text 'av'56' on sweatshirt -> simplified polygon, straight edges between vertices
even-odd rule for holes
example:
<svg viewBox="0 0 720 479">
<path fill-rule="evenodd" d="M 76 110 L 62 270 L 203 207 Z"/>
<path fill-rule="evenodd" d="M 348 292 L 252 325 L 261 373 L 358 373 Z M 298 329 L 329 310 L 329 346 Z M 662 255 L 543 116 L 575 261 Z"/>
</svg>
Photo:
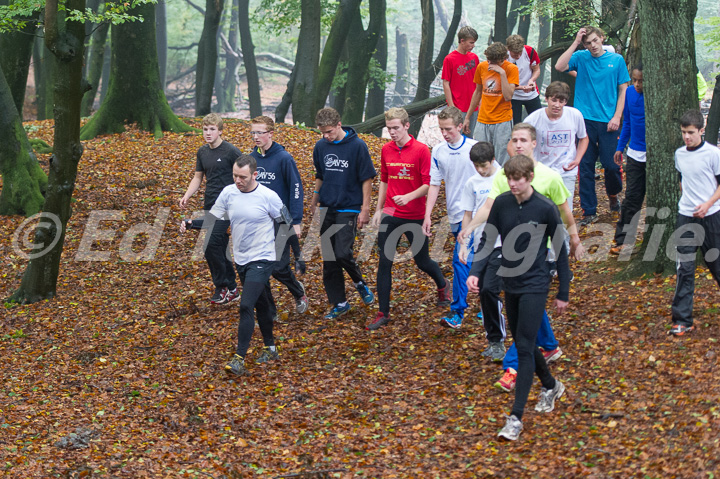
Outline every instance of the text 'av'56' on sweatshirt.
<svg viewBox="0 0 720 479">
<path fill-rule="evenodd" d="M 355 131 L 349 127 L 342 127 L 345 132 L 345 137 L 337 142 L 331 142 L 321 138 L 316 144 L 313 151 L 313 158 L 316 178 L 323 181 L 319 191 L 319 201 L 321 206 L 339 210 L 360 211 L 363 203 L 362 185 L 365 180 L 376 177 L 376 172 L 368 148 L 364 141 L 358 137 Z"/>
<path fill-rule="evenodd" d="M 263 155 L 257 147 L 253 148 L 251 155 L 256 159 L 258 175 L 256 180 L 276 193 L 287 207 L 293 219 L 293 224 L 301 224 L 303 216 L 303 188 L 301 178 L 295 161 L 291 154 L 287 152 L 283 146 L 274 141 L 270 147 Z"/>
<path fill-rule="evenodd" d="M 405 219 L 423 219 L 426 205 L 426 195 L 415 199 L 402 206 L 396 204 L 393 198 L 398 195 L 404 195 L 412 192 L 425 185 L 430 185 L 430 168 L 431 158 L 430 151 L 426 145 L 416 140 L 411 136 L 409 141 L 401 148 L 392 140 L 383 146 L 381 153 L 381 182 L 388 184 L 383 212 L 392 216 Z"/>
</svg>

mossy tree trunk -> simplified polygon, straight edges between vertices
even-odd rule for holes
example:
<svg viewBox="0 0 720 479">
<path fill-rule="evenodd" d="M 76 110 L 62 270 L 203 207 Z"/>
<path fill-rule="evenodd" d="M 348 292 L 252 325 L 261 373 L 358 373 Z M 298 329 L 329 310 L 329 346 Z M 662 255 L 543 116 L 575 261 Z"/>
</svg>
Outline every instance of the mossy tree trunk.
<svg viewBox="0 0 720 479">
<path fill-rule="evenodd" d="M 85 117 L 90 116 L 99 89 L 103 68 L 105 56 L 105 47 L 110 26 L 109 24 L 103 24 L 96 27 L 91 36 L 90 46 L 87 53 L 86 70 L 86 78 L 90 89 L 84 95 L 81 104 L 81 116 Z M 104 5 L 101 5 L 99 9 L 104 10 Z"/>
<path fill-rule="evenodd" d="M 252 39 L 250 27 L 249 10 L 249 0 L 238 0 L 238 16 L 243 62 L 248 85 L 248 93 L 251 118 L 262 115 L 262 106 L 260 94 L 260 90 L 259 77 L 255 55 L 255 48 Z"/>
<path fill-rule="evenodd" d="M 678 120 L 685 111 L 698 108 L 695 57 L 694 19 L 697 13 L 697 0 L 639 0 L 639 18 L 643 26 L 641 30 L 641 47 L 644 68 L 647 160 L 647 203 L 646 230 L 640 254 L 636 255 L 628 273 L 635 274 L 651 273 L 668 275 L 675 273 L 675 264 L 667 254 L 668 241 L 675 228 L 678 202 L 680 195 L 678 176 L 674 166 L 674 151 L 683 144 Z M 673 68 L 668 68 L 667 61 L 673 58 Z"/>
<path fill-rule="evenodd" d="M 33 47 L 34 34 L 37 28 L 37 13 L 33 17 L 29 18 L 25 27 L 19 31 L 0 34 L 0 63 L 11 92 L 14 103 L 22 121 L 26 87 Z M 8 5 L 8 0 L 0 0 L 0 5 Z"/>
<path fill-rule="evenodd" d="M 340 0 L 322 54 L 318 70 L 316 86 L 315 105 L 314 109 L 318 110 L 324 107 L 332 86 L 332 84 L 345 49 L 346 43 L 353 19 L 359 14 L 358 9 L 362 0 Z"/>
<path fill-rule="evenodd" d="M 369 74 L 370 61 L 373 56 L 386 19 L 385 16 L 386 4 L 385 0 L 370 0 L 369 4 L 370 16 L 367 29 L 363 29 L 362 18 L 359 8 L 350 28 L 349 35 L 347 39 L 349 51 L 353 53 L 349 57 L 348 69 L 349 75 L 347 76 L 345 106 L 342 118 L 344 124 L 360 123 L 363 118 Z"/>
<path fill-rule="evenodd" d="M 504 43 L 508 35 L 508 20 L 507 16 L 508 4 L 508 0 L 496 0 L 495 5 L 494 27 L 493 40 L 495 42 L 502 42 Z"/>
<path fill-rule="evenodd" d="M 81 131 L 81 138 L 85 140 L 93 138 L 97 135 L 119 133 L 125 131 L 125 123 L 136 123 L 140 129 L 153 132 L 156 137 L 161 137 L 163 131 L 183 132 L 196 130 L 177 118 L 168 104 L 160 81 L 155 38 L 155 5 L 146 3 L 128 11 L 132 15 L 144 17 L 144 22 L 127 22 L 111 27 L 111 67 L 108 91 L 98 110 Z"/>
<path fill-rule="evenodd" d="M 55 63 L 54 58 L 45 45 L 42 38 L 37 38 L 34 46 L 33 57 L 36 94 L 37 116 L 37 120 L 44 120 L 53 118 L 54 88 Z"/>
<path fill-rule="evenodd" d="M 292 112 L 294 123 L 303 123 L 308 126 L 313 126 L 316 112 L 315 101 L 315 92 L 320 54 L 321 22 L 321 0 L 301 0 L 301 23 L 294 69 L 294 82 L 292 94 Z"/>
<path fill-rule="evenodd" d="M 240 60 L 237 56 L 228 52 L 225 56 L 225 69 L 223 73 L 223 80 L 222 84 L 224 103 L 224 111 L 233 112 L 237 111 L 236 102 L 236 94 L 238 86 L 238 73 Z M 228 35 L 228 42 L 233 52 L 238 52 L 239 7 L 239 0 L 231 6 L 230 24 Z"/>
<path fill-rule="evenodd" d="M 84 25 L 80 22 L 65 22 L 64 12 L 58 10 L 58 0 L 46 0 L 45 11 L 45 43 L 56 59 L 54 154 L 50 163 L 50 171 L 43 211 L 46 217 L 57 221 L 45 221 L 46 227 L 37 226 L 33 243 L 41 250 L 48 250 L 42 254 L 37 250 L 35 257 L 31 258 L 25 271 L 19 288 L 10 299 L 24 304 L 51 298 L 55 296 L 67 222 L 71 215 L 71 202 L 78 166 L 83 150 L 80 140 L 80 104 L 82 97 L 82 76 Z M 84 12 L 85 0 L 67 0 L 64 6 Z"/>
<path fill-rule="evenodd" d="M 0 62 L 0 173 L 3 179 L 2 193 L 0 195 L 0 215 L 22 215 L 31 216 L 40 211 L 44 200 L 42 193 L 47 185 L 47 177 L 39 165 L 30 145 L 19 114 L 14 103 L 10 88 L 4 76 L 2 64 Z"/>
<path fill-rule="evenodd" d="M 158 59 L 160 82 L 164 90 L 167 78 L 167 57 L 168 49 L 167 26 L 167 10 L 165 1 L 158 1 L 156 5 L 156 44 Z"/>
<path fill-rule="evenodd" d="M 374 78 L 371 70 L 370 84 L 368 92 L 365 113 L 365 117 L 372 117 L 384 112 L 385 108 L 386 85 L 385 78 Z M 378 73 L 383 73 L 387 71 L 388 48 L 387 33 L 387 22 L 385 21 L 382 25 L 375 52 L 373 56 L 374 66 L 378 71 Z M 380 136 L 382 132 L 382 128 L 373 132 L 376 136 Z"/>
<path fill-rule="evenodd" d="M 209 114 L 211 110 L 213 91 L 215 80 L 218 52 L 217 42 L 219 26 L 224 6 L 224 0 L 206 0 L 206 4 L 203 31 L 198 46 L 198 51 L 196 77 L 196 99 L 195 116 L 203 116 Z"/>
</svg>

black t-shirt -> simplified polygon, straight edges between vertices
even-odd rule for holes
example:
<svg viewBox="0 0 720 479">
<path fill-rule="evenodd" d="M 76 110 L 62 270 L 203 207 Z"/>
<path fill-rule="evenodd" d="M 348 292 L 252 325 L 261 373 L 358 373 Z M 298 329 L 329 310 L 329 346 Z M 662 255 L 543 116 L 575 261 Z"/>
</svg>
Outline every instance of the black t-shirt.
<svg viewBox="0 0 720 479">
<path fill-rule="evenodd" d="M 204 209 L 210 211 L 220 193 L 227 185 L 233 184 L 233 180 L 232 171 L 235 160 L 242 154 L 237 148 L 228 142 L 223 140 L 219 146 L 213 149 L 207 144 L 201 147 L 197 152 L 196 171 L 203 172 L 206 178 L 205 194 L 204 199 Z"/>
</svg>

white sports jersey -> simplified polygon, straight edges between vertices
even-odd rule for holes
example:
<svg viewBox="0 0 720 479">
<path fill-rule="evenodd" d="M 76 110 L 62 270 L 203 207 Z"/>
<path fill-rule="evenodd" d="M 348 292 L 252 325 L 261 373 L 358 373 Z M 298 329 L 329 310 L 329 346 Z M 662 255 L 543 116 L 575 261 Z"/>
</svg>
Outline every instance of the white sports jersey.
<svg viewBox="0 0 720 479">
<path fill-rule="evenodd" d="M 210 212 L 213 215 L 219 218 L 227 217 L 231 223 L 234 260 L 238 265 L 244 265 L 252 261 L 267 260 L 276 261 L 274 219 L 280 217 L 283 204 L 278 195 L 273 191 L 258 182 L 257 188 L 250 192 L 246 193 L 240 191 L 235 184 L 229 185 L 222 190 Z"/>
<path fill-rule="evenodd" d="M 710 199 L 718 187 L 716 176 L 720 174 L 720 149 L 706 142 L 699 148 L 689 152 L 685 146 L 675 151 L 675 166 L 682 176 L 682 194 L 678 204 L 679 213 L 685 216 L 692 217 L 696 207 Z M 720 211 L 720 200 L 708 209 L 706 217 Z"/>
<path fill-rule="evenodd" d="M 561 117 L 557 120 L 549 120 L 545 108 L 537 110 L 526 117 L 525 122 L 535 126 L 537 142 L 534 152 L 534 156 L 537 161 L 549 167 L 563 176 L 577 176 L 577 167 L 569 171 L 565 171 L 563 167 L 574 161 L 576 154 L 576 140 L 587 136 L 583 117 L 579 110 L 565 106 Z"/>
<path fill-rule="evenodd" d="M 508 61 L 515 64 L 518 68 L 519 72 L 519 85 L 527 85 L 532 77 L 532 71 L 531 66 L 539 65 L 539 58 L 537 52 L 529 46 L 525 45 L 522 50 L 520 58 L 516 60 L 508 53 Z M 539 96 L 537 88 L 527 92 L 520 90 L 515 90 L 512 99 L 515 100 L 531 100 Z M 533 51 L 533 58 L 530 57 L 529 51 Z"/>
<path fill-rule="evenodd" d="M 462 191 L 468 179 L 478 174 L 470 158 L 469 153 L 473 145 L 478 142 L 473 139 L 463 136 L 461 141 L 455 145 L 451 145 L 446 142 L 439 143 L 433 148 L 430 174 L 431 176 L 430 185 L 440 186 L 443 180 L 445 184 L 445 191 L 447 207 L 447 212 L 451 224 L 460 223 L 465 211 L 460 204 Z"/>
<path fill-rule="evenodd" d="M 472 211 L 473 218 L 477 212 L 485 203 L 491 190 L 495 177 L 502 167 L 494 160 L 493 165 L 497 169 L 492 176 L 484 177 L 479 174 L 472 177 L 466 182 L 461 199 L 461 205 L 464 211 Z M 474 241 L 474 248 L 476 251 L 486 223 L 483 223 L 473 231 Z M 495 247 L 501 246 L 501 241 L 499 235 L 495 243 Z"/>
</svg>

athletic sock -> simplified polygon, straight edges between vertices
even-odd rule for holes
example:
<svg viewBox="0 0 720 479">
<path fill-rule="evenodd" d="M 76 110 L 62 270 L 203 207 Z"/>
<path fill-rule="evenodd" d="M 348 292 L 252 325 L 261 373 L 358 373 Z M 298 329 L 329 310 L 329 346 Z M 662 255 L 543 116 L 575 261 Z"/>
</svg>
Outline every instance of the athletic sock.
<svg viewBox="0 0 720 479">
<path fill-rule="evenodd" d="M 337 307 L 341 307 L 341 308 L 345 307 L 348 303 L 346 300 L 345 302 L 339 303 L 338 302 Z"/>
<path fill-rule="evenodd" d="M 277 351 L 276 350 L 276 346 L 272 345 L 274 346 L 268 346 L 268 349 L 273 352 Z"/>
</svg>

